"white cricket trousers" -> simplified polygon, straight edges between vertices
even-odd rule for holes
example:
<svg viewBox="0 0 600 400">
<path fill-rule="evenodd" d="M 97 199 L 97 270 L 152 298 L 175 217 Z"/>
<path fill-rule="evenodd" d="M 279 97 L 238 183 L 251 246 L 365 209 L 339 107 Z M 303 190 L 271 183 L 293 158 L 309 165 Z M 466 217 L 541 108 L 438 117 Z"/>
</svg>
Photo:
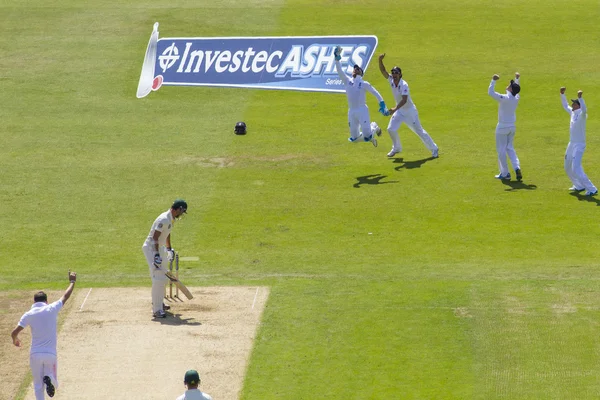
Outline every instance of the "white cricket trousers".
<svg viewBox="0 0 600 400">
<path fill-rule="evenodd" d="M 357 139 L 361 136 L 361 130 L 363 136 L 368 139 L 370 137 L 375 133 L 371 128 L 370 123 L 370 118 L 369 111 L 367 105 L 349 109 L 348 112 L 348 120 L 350 132 L 350 135 L 353 141 Z"/>
<path fill-rule="evenodd" d="M 432 153 L 438 149 L 438 147 L 426 130 L 422 127 L 417 110 L 415 110 L 405 115 L 397 111 L 393 114 L 388 125 L 387 130 L 392 140 L 393 145 L 392 150 L 398 152 L 402 152 L 402 147 L 398 131 L 404 122 L 414 133 L 418 135 L 428 150 L 430 150 Z"/>
<path fill-rule="evenodd" d="M 153 313 L 163 309 L 163 300 L 165 292 L 165 288 L 168 282 L 168 279 L 165 274 L 167 270 L 164 263 L 168 263 L 166 252 L 160 251 L 159 252 L 163 261 L 163 264 L 161 268 L 156 268 L 154 265 L 154 258 L 155 250 L 150 246 L 143 245 L 142 249 L 148 264 L 149 272 L 152 282 L 151 296 L 152 300 L 152 307 Z"/>
<path fill-rule="evenodd" d="M 582 166 L 582 158 L 586 147 L 586 143 L 575 143 L 569 142 L 566 151 L 565 156 L 564 169 L 576 189 L 585 189 L 585 190 L 593 193 L 598 190 L 589 179 L 585 173 Z"/>
<path fill-rule="evenodd" d="M 510 160 L 514 170 L 520 169 L 520 163 L 513 144 L 516 131 L 516 127 L 501 127 L 497 124 L 496 131 L 496 148 L 498 156 L 498 162 L 501 175 L 506 176 L 509 172 L 507 158 L 507 155 Z"/>
<path fill-rule="evenodd" d="M 35 396 L 36 400 L 45 400 L 45 389 L 43 381 L 44 376 L 49 376 L 53 385 L 56 389 L 58 388 L 57 371 L 57 356 L 50 353 L 30 353 L 30 366 L 32 374 Z"/>
</svg>

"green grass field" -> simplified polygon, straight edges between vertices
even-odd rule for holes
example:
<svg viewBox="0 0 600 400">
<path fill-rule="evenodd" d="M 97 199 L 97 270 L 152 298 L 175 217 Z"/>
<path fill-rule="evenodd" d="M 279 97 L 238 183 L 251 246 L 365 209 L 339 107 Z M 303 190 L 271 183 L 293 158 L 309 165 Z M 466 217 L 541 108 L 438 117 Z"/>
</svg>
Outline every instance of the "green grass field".
<svg viewBox="0 0 600 400">
<path fill-rule="evenodd" d="M 78 271 L 81 287 L 151 286 L 140 248 L 154 218 L 180 196 L 189 202 L 188 216 L 173 230 L 173 244 L 182 256 L 200 256 L 200 262 L 185 264 L 181 276 L 189 286 L 265 284 L 272 289 L 244 384 L 243 399 L 585 399 L 600 398 L 600 296 L 598 199 L 571 195 L 562 160 L 568 140 L 569 118 L 560 105 L 559 88 L 566 85 L 568 96 L 582 88 L 589 110 L 587 151 L 582 164 L 588 175 L 598 186 L 600 142 L 599 6 L 597 1 L 518 0 L 412 1 L 385 3 L 376 1 L 236 0 L 151 2 L 142 0 L 91 2 L 81 0 L 25 1 L 0 1 L 0 217 L 3 227 L 0 234 L 0 290 L 62 289 L 66 268 Z M 386 66 L 401 65 L 424 126 L 440 147 L 440 159 L 423 161 L 431 155 L 416 136 L 404 126 L 400 132 L 404 150 L 395 161 L 385 156 L 392 143 L 385 132 L 378 147 L 348 144 L 345 95 L 235 89 L 165 87 L 141 100 L 134 97 L 147 42 L 154 22 L 159 20 L 161 37 L 375 34 L 380 39 L 377 53 L 386 52 Z M 492 74 L 500 74 L 499 92 L 514 72 L 520 71 L 522 88 L 515 146 L 522 164 L 524 183 L 503 184 L 492 177 L 498 172 L 493 139 L 498 107 L 486 92 Z M 393 98 L 373 59 L 365 75 L 391 105 Z M 239 138 L 232 133 L 237 120 L 246 120 L 250 134 Z M 376 113 L 376 99 L 367 97 L 373 119 L 385 128 L 386 118 Z"/>
</svg>

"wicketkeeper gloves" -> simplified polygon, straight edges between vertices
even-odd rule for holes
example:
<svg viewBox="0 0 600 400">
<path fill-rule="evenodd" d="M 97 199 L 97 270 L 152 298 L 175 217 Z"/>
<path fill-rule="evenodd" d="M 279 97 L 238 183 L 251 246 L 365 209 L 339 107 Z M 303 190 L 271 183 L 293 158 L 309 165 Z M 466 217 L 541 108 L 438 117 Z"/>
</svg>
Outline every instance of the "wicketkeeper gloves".
<svg viewBox="0 0 600 400">
<path fill-rule="evenodd" d="M 389 111 L 387 109 L 386 105 L 384 101 L 382 101 L 379 103 L 380 109 L 379 107 L 379 112 L 383 114 L 381 115 L 387 116 L 389 115 Z"/>
<path fill-rule="evenodd" d="M 334 56 L 336 61 L 340 61 L 341 59 L 341 48 L 342 47 L 338 46 L 334 49 Z"/>
</svg>

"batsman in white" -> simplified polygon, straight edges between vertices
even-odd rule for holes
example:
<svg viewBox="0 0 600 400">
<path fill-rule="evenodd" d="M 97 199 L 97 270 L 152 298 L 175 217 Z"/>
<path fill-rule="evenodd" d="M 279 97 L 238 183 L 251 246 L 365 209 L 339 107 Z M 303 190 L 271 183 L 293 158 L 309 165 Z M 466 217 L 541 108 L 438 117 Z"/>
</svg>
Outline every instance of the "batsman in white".
<svg viewBox="0 0 600 400">
<path fill-rule="evenodd" d="M 585 196 L 593 196 L 597 194 L 598 190 L 589 179 L 585 173 L 582 166 L 582 159 L 586 146 L 586 131 L 587 109 L 585 102 L 582 96 L 583 92 L 579 90 L 577 99 L 571 99 L 572 106 L 569 106 L 565 95 L 566 87 L 560 87 L 560 94 L 563 107 L 570 115 L 570 140 L 566 149 L 564 166 L 565 170 L 573 185 L 569 190 L 578 192 L 586 190 Z"/>
<path fill-rule="evenodd" d="M 212 400 L 211 396 L 199 390 L 198 387 L 200 383 L 200 378 L 198 372 L 195 370 L 189 370 L 185 373 L 184 380 L 184 385 L 188 388 L 183 395 L 179 396 L 176 400 Z"/>
<path fill-rule="evenodd" d="M 513 81 L 512 79 L 506 88 L 506 94 L 502 94 L 495 92 L 495 85 L 500 76 L 495 74 L 492 79 L 488 89 L 488 94 L 499 103 L 498 116 L 498 122 L 495 133 L 496 137 L 496 146 L 500 171 L 494 178 L 504 180 L 510 180 L 511 176 L 508 169 L 507 156 L 510 160 L 516 175 L 517 180 L 522 181 L 522 173 L 520 167 L 520 163 L 514 148 L 514 139 L 516 131 L 516 110 L 520 98 L 519 93 L 521 89 L 519 82 L 520 74 L 517 72 Z"/>
<path fill-rule="evenodd" d="M 392 140 L 393 146 L 387 156 L 392 157 L 403 150 L 401 144 L 398 131 L 404 122 L 414 133 L 418 135 L 427 148 L 432 153 L 432 157 L 437 158 L 439 154 L 438 147 L 426 130 L 422 126 L 420 122 L 418 111 L 411 98 L 408 83 L 402 79 L 402 70 L 397 66 L 393 67 L 390 75 L 384 66 L 383 61 L 385 53 L 379 55 L 379 67 L 382 74 L 388 81 L 392 90 L 396 106 L 388 110 L 392 117 L 389 122 L 387 129 Z"/>
<path fill-rule="evenodd" d="M 49 397 L 53 397 L 58 386 L 57 373 L 57 320 L 59 312 L 72 294 L 76 280 L 76 273 L 69 271 L 68 276 L 70 283 L 64 294 L 58 301 L 48 304 L 46 293 L 40 291 L 34 295 L 34 303 L 29 311 L 22 316 L 17 326 L 11 333 L 13 344 L 20 348 L 22 344 L 18 337 L 19 333 L 26 327 L 30 325 L 32 339 L 30 353 L 30 363 L 36 400 L 44 400 L 44 383 L 46 387 L 46 391 Z"/>
<path fill-rule="evenodd" d="M 366 90 L 374 95 L 379 102 L 379 110 L 383 115 L 387 115 L 387 110 L 383 98 L 377 90 L 368 82 L 363 80 L 364 71 L 359 65 L 354 64 L 352 76 L 350 79 L 342 69 L 341 61 L 342 57 L 342 50 L 340 46 L 337 46 L 334 51 L 336 70 L 345 87 L 349 107 L 348 114 L 348 120 L 350 131 L 349 142 L 358 142 L 361 138 L 366 142 L 370 142 L 377 148 L 377 140 L 375 136 L 381 136 L 381 130 L 376 122 L 370 122 L 370 117 L 368 107 L 366 104 Z"/>
<path fill-rule="evenodd" d="M 171 245 L 170 233 L 174 224 L 175 220 L 180 219 L 187 210 L 187 203 L 182 199 L 176 199 L 169 210 L 165 211 L 156 218 L 144 243 L 142 249 L 148 264 L 150 276 L 152 280 L 152 302 L 153 316 L 156 318 L 166 318 L 165 310 L 171 308 L 163 304 L 163 299 L 168 279 L 165 274 L 167 270 L 163 265 L 163 259 L 172 260 L 175 253 Z"/>
</svg>

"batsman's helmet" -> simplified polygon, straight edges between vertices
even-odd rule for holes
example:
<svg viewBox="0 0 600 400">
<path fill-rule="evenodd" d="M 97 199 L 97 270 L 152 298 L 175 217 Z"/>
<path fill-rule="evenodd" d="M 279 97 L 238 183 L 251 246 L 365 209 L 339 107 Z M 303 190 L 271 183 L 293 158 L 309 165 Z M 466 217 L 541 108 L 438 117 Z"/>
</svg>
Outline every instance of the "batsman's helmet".
<svg viewBox="0 0 600 400">
<path fill-rule="evenodd" d="M 236 135 L 245 135 L 246 133 L 246 127 L 247 129 L 245 122 L 241 122 L 241 121 L 236 123 L 234 131 Z"/>
</svg>

